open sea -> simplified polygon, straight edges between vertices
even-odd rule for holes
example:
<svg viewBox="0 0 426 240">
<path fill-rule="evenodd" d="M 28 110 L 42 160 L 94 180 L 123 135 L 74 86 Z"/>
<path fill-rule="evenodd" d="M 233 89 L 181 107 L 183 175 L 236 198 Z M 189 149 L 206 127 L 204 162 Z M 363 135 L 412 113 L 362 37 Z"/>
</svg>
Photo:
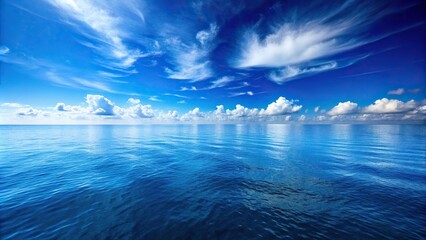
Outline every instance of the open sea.
<svg viewBox="0 0 426 240">
<path fill-rule="evenodd" d="M 238 239 L 426 239 L 426 125 L 255 125 L 154 125 L 132 126 L 0 126 L 0 239 Z"/>
</svg>

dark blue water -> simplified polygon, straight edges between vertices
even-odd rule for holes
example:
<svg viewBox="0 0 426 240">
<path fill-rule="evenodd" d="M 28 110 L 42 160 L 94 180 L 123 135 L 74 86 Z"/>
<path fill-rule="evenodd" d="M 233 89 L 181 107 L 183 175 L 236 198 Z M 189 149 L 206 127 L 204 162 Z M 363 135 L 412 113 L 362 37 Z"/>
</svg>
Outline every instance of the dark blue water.
<svg viewBox="0 0 426 240">
<path fill-rule="evenodd" d="M 160 125 L 156 126 L 0 126 L 0 239 L 302 239 L 425 239 L 426 232 L 426 126 L 394 125 Z"/>
</svg>

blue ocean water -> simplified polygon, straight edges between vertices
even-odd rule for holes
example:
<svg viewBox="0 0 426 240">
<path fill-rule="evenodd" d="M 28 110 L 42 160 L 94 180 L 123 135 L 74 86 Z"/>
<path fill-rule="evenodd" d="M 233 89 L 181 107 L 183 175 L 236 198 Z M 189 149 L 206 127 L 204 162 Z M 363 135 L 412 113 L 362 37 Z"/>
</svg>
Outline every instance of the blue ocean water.
<svg viewBox="0 0 426 240">
<path fill-rule="evenodd" d="M 0 126 L 0 239 L 303 239 L 424 239 L 426 235 L 426 126 L 415 125 L 270 125 L 159 125 L 137 126 Z"/>
</svg>

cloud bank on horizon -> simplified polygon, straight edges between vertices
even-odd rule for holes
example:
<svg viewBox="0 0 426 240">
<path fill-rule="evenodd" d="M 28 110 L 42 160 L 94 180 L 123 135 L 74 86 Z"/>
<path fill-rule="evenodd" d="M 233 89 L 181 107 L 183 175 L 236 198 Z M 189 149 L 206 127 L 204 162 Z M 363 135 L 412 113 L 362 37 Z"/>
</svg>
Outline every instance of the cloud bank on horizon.
<svg viewBox="0 0 426 240">
<path fill-rule="evenodd" d="M 423 15 L 426 5 L 420 0 L 401 1 L 294 1 L 195 0 L 182 2 L 156 1 L 44 0 L 37 3 L 6 0 L 0 3 L 1 18 L 0 51 L 0 102 L 1 122 L 59 121 L 120 121 L 171 122 L 282 121 L 381 121 L 420 122 L 425 120 L 425 59 L 426 25 Z M 116 99 L 117 105 L 108 99 Z"/>
<path fill-rule="evenodd" d="M 329 110 L 320 110 L 319 106 L 314 109 L 319 115 L 307 117 L 299 114 L 303 107 L 297 100 L 289 100 L 281 96 L 275 101 L 260 109 L 256 108 L 247 108 L 240 104 L 236 105 L 234 109 L 227 109 L 222 105 L 218 105 L 215 110 L 202 111 L 197 107 L 185 113 L 181 114 L 175 110 L 166 111 L 155 109 L 150 104 L 142 104 L 140 99 L 129 98 L 125 106 L 119 106 L 107 98 L 101 95 L 88 94 L 83 105 L 69 105 L 59 102 L 53 107 L 38 109 L 31 106 L 18 103 L 4 103 L 0 105 L 3 109 L 3 114 L 8 118 L 0 118 L 0 123 L 8 123 L 7 119 L 14 119 L 15 123 L 53 123 L 57 122 L 68 123 L 102 123 L 106 122 L 113 123 L 195 123 L 243 123 L 247 122 L 260 123 L 299 122 L 335 123 L 344 122 L 348 123 L 398 122 L 404 121 L 421 122 L 426 120 L 426 101 L 417 102 L 413 100 L 405 102 L 394 99 L 382 98 L 367 106 L 361 107 L 356 103 L 348 101 L 339 103 Z"/>
</svg>

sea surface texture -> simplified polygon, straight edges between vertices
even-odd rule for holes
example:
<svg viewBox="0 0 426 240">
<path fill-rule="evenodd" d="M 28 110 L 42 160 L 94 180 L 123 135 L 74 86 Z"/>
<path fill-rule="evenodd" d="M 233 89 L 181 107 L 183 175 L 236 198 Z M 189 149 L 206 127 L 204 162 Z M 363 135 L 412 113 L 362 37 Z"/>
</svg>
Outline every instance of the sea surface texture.
<svg viewBox="0 0 426 240">
<path fill-rule="evenodd" d="M 304 239 L 426 239 L 426 125 L 152 125 L 148 126 L 0 126 L 0 239 Z"/>
</svg>

